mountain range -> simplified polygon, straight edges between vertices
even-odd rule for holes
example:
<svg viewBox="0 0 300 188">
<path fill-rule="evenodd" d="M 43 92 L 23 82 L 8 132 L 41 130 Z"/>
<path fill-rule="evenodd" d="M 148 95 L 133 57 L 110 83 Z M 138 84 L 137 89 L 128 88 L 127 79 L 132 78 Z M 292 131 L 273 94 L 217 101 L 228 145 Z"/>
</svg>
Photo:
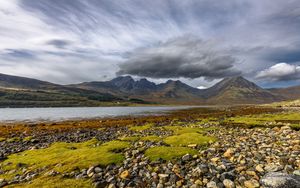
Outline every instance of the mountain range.
<svg viewBox="0 0 300 188">
<path fill-rule="evenodd" d="M 198 89 L 190 86 L 180 81 L 169 80 L 164 83 L 158 84 L 151 82 L 144 78 L 139 80 L 135 80 L 129 76 L 123 76 L 115 78 L 109 81 L 99 82 L 101 81 L 86 82 L 68 85 L 61 85 L 29 78 L 0 74 L 0 107 L 49 106 L 90 106 L 113 105 L 127 105 L 136 103 L 143 104 L 179 104 L 192 105 L 231 104 L 252 104 L 269 103 L 277 101 L 290 100 L 300 98 L 300 86 L 296 86 L 287 88 L 265 89 L 260 87 L 254 83 L 240 76 L 226 78 L 208 89 Z"/>
</svg>

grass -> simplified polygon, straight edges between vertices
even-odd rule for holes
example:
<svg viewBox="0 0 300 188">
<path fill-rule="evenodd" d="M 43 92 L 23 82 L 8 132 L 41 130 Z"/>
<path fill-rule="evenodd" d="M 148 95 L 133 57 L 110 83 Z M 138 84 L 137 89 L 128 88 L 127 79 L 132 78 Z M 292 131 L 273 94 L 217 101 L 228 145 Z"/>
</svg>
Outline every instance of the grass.
<svg viewBox="0 0 300 188">
<path fill-rule="evenodd" d="M 154 135 L 150 135 L 152 136 L 146 136 L 141 138 L 141 141 L 145 141 L 158 142 L 162 140 L 162 138 Z"/>
<path fill-rule="evenodd" d="M 105 166 L 109 164 L 115 163 L 119 163 L 123 161 L 124 157 L 119 151 L 125 148 L 129 147 L 129 143 L 125 142 L 117 141 L 113 141 L 105 143 L 99 146 L 96 145 L 100 143 L 95 139 L 86 142 L 80 143 L 65 143 L 61 142 L 52 144 L 49 148 L 44 149 L 32 150 L 25 151 L 17 154 L 10 155 L 3 163 L 8 164 L 3 167 L 4 170 L 11 170 L 16 168 L 16 165 L 21 163 L 27 166 L 31 170 L 39 169 L 47 166 L 47 170 L 54 170 L 60 172 L 69 172 L 73 170 L 87 168 L 92 165 L 96 165 Z"/>
<path fill-rule="evenodd" d="M 153 128 L 153 124 L 149 123 L 146 124 L 142 126 L 133 126 L 128 129 L 130 130 L 140 132 L 151 128 L 152 126 Z"/>
<path fill-rule="evenodd" d="M 81 188 L 88 188 L 93 187 L 90 181 L 82 179 L 69 179 L 57 177 L 40 177 L 38 178 L 33 180 L 32 182 L 28 183 L 21 184 L 9 186 L 9 187 L 20 188 L 35 188 L 39 187 L 44 188 L 60 188 L 64 187 Z"/>
<path fill-rule="evenodd" d="M 33 137 L 32 136 L 28 136 L 24 138 L 23 141 L 25 141 L 29 142 L 33 140 Z"/>
<path fill-rule="evenodd" d="M 0 137 L 0 142 L 7 140 L 5 139 L 7 138 Z"/>
<path fill-rule="evenodd" d="M 19 137 L 13 137 L 6 140 L 8 142 L 19 142 L 23 140 Z"/>
<path fill-rule="evenodd" d="M 283 113 L 265 114 L 254 115 L 250 115 L 233 117 L 232 117 L 225 120 L 226 123 L 232 123 L 243 124 L 253 126 L 262 126 L 266 124 L 268 122 L 286 123 L 290 121 L 292 122 L 294 121 L 299 122 L 299 123 L 292 123 L 291 127 L 299 128 L 300 125 L 300 113 L 298 112 L 292 112 L 286 113 L 287 112 Z"/>
<path fill-rule="evenodd" d="M 213 137 L 204 136 L 198 133 L 183 133 L 185 134 L 171 136 L 164 139 L 164 142 L 172 146 L 187 146 L 191 144 L 204 145 L 208 144 L 210 142 L 214 142 L 216 139 Z"/>
<path fill-rule="evenodd" d="M 175 126 L 164 126 L 163 128 L 167 130 L 173 131 L 174 134 L 178 135 L 186 133 L 202 133 L 203 131 L 203 129 L 201 128 L 195 127 L 191 127 Z"/>
<path fill-rule="evenodd" d="M 145 155 L 152 161 L 155 161 L 160 159 L 169 160 L 170 160 L 182 157 L 183 155 L 188 154 L 194 155 L 197 154 L 197 150 L 191 149 L 192 148 L 180 147 L 174 147 L 161 146 L 157 147 L 154 147 L 150 148 L 145 151 Z"/>
</svg>

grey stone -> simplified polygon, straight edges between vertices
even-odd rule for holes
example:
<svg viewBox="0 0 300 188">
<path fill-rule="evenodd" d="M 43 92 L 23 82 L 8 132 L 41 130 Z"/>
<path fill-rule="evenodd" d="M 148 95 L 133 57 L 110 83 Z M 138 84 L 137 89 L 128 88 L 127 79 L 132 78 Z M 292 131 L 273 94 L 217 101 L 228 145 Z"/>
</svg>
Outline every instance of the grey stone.
<svg viewBox="0 0 300 188">
<path fill-rule="evenodd" d="M 300 188 L 300 176 L 293 175 L 281 173 L 272 172 L 265 175 L 260 181 L 263 187 L 268 188 Z"/>
</svg>

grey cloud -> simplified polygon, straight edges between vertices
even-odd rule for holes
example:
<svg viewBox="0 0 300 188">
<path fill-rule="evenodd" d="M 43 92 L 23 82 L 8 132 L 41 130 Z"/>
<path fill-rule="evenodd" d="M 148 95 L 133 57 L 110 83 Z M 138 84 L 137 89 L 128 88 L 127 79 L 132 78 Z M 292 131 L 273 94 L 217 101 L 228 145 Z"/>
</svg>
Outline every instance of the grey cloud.
<svg viewBox="0 0 300 188">
<path fill-rule="evenodd" d="M 2 56 L 4 58 L 10 58 L 8 59 L 15 58 L 22 58 L 26 59 L 35 58 L 35 55 L 33 51 L 24 49 L 6 49 L 1 52 L 0 51 L 0 56 Z"/>
<path fill-rule="evenodd" d="M 73 43 L 67 40 L 57 39 L 52 39 L 54 40 L 50 40 L 45 43 L 48 45 L 52 45 L 58 48 L 64 48 L 72 44 Z"/>
<path fill-rule="evenodd" d="M 214 45 L 210 42 L 201 40 L 195 37 L 186 35 L 182 37 L 176 38 L 149 48 L 139 49 L 136 50 L 125 63 L 120 64 L 120 68 L 119 75 L 126 74 L 134 75 L 143 77 L 158 78 L 196 78 L 203 77 L 207 79 L 213 79 L 242 74 L 239 70 L 236 70 L 234 66 L 237 60 L 233 57 L 225 53 L 221 50 L 214 49 Z"/>
</svg>

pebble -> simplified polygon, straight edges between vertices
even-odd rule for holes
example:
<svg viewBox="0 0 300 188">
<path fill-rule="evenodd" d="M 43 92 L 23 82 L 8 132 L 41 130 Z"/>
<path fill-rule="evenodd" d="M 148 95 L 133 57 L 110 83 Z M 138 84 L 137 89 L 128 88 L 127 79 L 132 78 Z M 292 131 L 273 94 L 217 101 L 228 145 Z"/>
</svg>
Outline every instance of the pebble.
<svg viewBox="0 0 300 188">
<path fill-rule="evenodd" d="M 253 179 L 251 180 L 249 180 L 244 182 L 244 186 L 247 188 L 258 188 L 260 186 L 259 182 Z"/>
<path fill-rule="evenodd" d="M 226 180 L 223 180 L 223 185 L 224 183 L 225 188 L 234 188 L 235 186 L 234 182 L 228 179 L 224 179 Z"/>
</svg>

